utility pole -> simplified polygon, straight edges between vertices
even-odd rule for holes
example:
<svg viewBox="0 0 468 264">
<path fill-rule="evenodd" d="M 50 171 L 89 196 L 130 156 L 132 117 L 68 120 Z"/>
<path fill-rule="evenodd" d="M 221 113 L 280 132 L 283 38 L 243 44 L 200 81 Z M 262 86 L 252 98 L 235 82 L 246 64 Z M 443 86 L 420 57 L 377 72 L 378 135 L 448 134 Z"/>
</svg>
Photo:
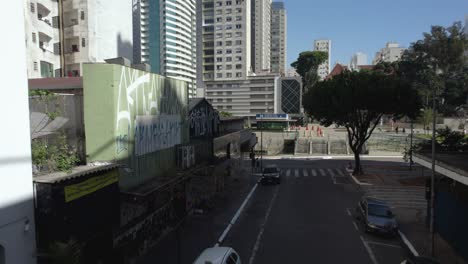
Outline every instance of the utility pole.
<svg viewBox="0 0 468 264">
<path fill-rule="evenodd" d="M 261 114 L 260 116 L 261 122 L 260 121 L 261 128 L 260 126 L 261 136 L 261 154 L 260 152 L 261 158 L 261 167 L 260 165 L 262 174 L 263 177 L 263 124 L 264 126 L 263 121 L 263 115 L 265 114 Z"/>
<path fill-rule="evenodd" d="M 431 245 L 431 255 L 434 256 L 435 254 L 434 246 L 435 238 L 435 151 L 436 143 L 435 145 L 436 135 L 436 117 L 437 113 L 436 106 L 436 87 L 433 80 L 432 82 L 432 89 L 433 103 L 432 101 L 433 106 L 433 110 L 432 131 L 432 163 L 431 186 L 431 198 L 430 205 L 431 207 L 430 214 L 431 212 L 430 219 Z"/>
<path fill-rule="evenodd" d="M 414 127 L 414 121 L 415 120 L 411 119 L 411 126 L 410 130 L 411 128 L 410 134 L 411 132 L 410 137 L 410 147 L 409 151 L 410 155 L 410 170 L 412 170 L 413 162 L 413 143 Z"/>
</svg>

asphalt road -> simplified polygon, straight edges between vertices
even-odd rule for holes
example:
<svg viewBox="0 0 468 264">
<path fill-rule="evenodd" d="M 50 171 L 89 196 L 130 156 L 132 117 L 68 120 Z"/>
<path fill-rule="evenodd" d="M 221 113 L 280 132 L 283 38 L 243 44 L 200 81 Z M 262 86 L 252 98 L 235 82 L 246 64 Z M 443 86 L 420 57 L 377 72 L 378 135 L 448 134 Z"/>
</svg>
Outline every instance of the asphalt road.
<svg viewBox="0 0 468 264">
<path fill-rule="evenodd" d="M 280 185 L 259 185 L 240 216 L 227 235 L 221 246 L 231 246 L 241 255 L 242 263 L 253 264 L 296 263 L 358 263 L 381 264 L 400 263 L 405 257 L 407 252 L 403 248 L 399 238 L 384 238 L 364 233 L 361 227 L 353 217 L 353 211 L 362 194 L 346 174 L 345 166 L 350 160 L 304 160 L 280 159 L 278 160 L 266 160 L 265 164 L 277 164 L 282 170 L 282 181 Z M 251 187 L 253 180 L 249 179 L 246 185 L 233 201 L 226 204 L 226 209 L 215 212 L 198 223 L 191 222 L 183 227 L 180 241 L 183 245 L 180 250 L 181 259 L 180 263 L 192 263 L 203 248 L 213 246 L 227 225 Z M 150 254 L 143 263 L 179 263 L 174 256 L 177 243 L 174 238 L 161 242 L 161 246 Z"/>
</svg>

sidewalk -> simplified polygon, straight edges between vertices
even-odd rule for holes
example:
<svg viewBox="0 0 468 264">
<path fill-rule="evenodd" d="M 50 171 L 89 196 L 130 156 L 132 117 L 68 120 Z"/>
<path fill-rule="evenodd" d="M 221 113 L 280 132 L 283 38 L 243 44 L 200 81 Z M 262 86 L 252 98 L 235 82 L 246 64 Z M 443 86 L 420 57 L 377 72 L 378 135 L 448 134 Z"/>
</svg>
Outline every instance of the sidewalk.
<svg viewBox="0 0 468 264">
<path fill-rule="evenodd" d="M 412 189 L 419 187 L 424 188 L 426 178 L 430 175 L 430 171 L 420 166 L 415 166 L 413 170 L 409 170 L 408 165 L 401 162 L 381 162 L 377 164 L 370 164 L 366 161 L 363 166 L 366 175 L 355 177 L 364 184 L 371 184 L 370 187 L 383 188 L 401 188 L 401 190 Z M 431 235 L 428 227 L 426 223 L 427 206 L 416 208 L 410 208 L 396 205 L 394 209 L 401 231 L 416 250 L 419 255 L 426 256 L 431 256 Z M 443 240 L 439 235 L 435 235 L 435 258 L 442 263 L 448 263 L 461 264 L 465 263 L 462 258 L 458 256 L 448 243 Z M 367 186 L 363 184 L 362 189 L 366 190 Z"/>
<path fill-rule="evenodd" d="M 225 178 L 224 185 L 224 190 L 222 195 L 217 196 L 212 205 L 213 208 L 200 214 L 189 215 L 179 228 L 178 230 L 174 230 L 161 240 L 149 253 L 144 256 L 140 257 L 136 263 L 143 264 L 166 263 L 164 264 L 188 264 L 193 262 L 205 248 L 213 247 L 235 213 L 255 183 L 257 179 L 251 176 L 251 172 L 250 161 L 242 161 L 242 167 L 238 170 Z"/>
</svg>

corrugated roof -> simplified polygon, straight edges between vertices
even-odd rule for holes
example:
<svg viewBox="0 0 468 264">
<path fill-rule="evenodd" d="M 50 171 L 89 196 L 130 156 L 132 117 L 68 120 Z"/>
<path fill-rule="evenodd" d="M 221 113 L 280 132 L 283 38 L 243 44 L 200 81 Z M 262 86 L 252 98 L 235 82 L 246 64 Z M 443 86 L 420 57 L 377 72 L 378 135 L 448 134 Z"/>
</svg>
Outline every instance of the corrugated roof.
<svg viewBox="0 0 468 264">
<path fill-rule="evenodd" d="M 73 179 L 85 176 L 90 174 L 99 172 L 113 169 L 118 167 L 120 165 L 114 164 L 109 164 L 105 165 L 101 165 L 91 166 L 92 165 L 78 166 L 73 168 L 71 173 L 63 172 L 56 172 L 44 175 L 41 175 L 33 178 L 33 181 L 39 183 L 47 183 L 51 184 Z"/>
<path fill-rule="evenodd" d="M 200 103 L 206 100 L 205 98 L 191 98 L 189 102 L 189 111 L 190 111 L 194 108 Z"/>
</svg>

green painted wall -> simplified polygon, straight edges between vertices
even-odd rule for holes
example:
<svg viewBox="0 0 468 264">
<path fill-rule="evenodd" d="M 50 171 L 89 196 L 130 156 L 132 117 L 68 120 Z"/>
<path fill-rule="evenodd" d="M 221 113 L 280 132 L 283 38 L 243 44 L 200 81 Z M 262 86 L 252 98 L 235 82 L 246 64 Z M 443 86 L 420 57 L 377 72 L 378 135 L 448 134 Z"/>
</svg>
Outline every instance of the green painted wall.
<svg viewBox="0 0 468 264">
<path fill-rule="evenodd" d="M 84 64 L 83 69 L 84 103 L 84 110 L 87 162 L 104 161 L 115 161 L 122 164 L 120 184 L 124 190 L 140 185 L 154 178 L 164 175 L 176 165 L 176 159 L 175 146 L 189 142 L 189 131 L 187 118 L 188 100 L 187 83 L 177 80 L 123 66 L 110 64 Z"/>
</svg>

